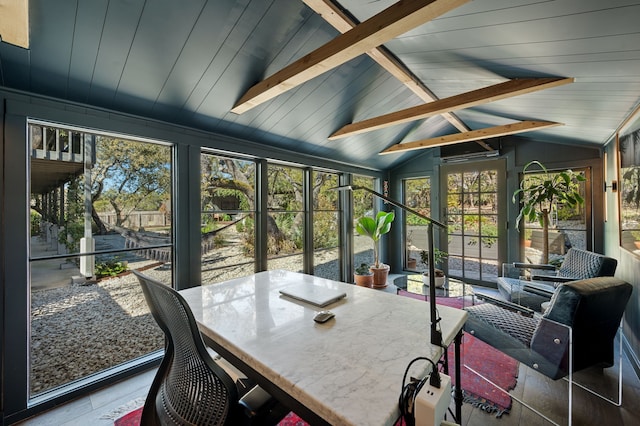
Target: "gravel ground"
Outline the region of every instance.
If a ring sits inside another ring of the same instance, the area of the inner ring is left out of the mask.
[[[142,291],[134,275],[128,275],[102,280],[96,284],[86,285],[74,284],[62,287],[32,292],[31,299],[32,310],[31,327],[31,394],[35,395],[131,360],[163,347],[164,339],[161,331],[149,313]],[[203,283],[213,283],[253,273],[253,265],[241,265],[246,259],[239,250],[232,246],[226,248],[223,256],[213,253],[203,258]],[[335,277],[337,252],[327,251],[316,256],[316,276]],[[269,261],[269,269],[282,269],[295,270],[301,259],[300,255]],[[170,265],[162,266],[144,270],[144,273],[163,282],[170,282]],[[366,246],[360,254],[356,256],[356,261],[371,255]],[[131,269],[135,269],[150,262],[128,264]],[[219,271],[219,266],[229,266]],[[371,244],[363,240],[362,244]]]
[[[93,285],[73,285],[32,293],[31,354],[31,393],[36,394],[130,360],[163,347],[164,339],[161,331],[150,315],[140,287],[134,275],[130,274],[123,277],[105,280]]]

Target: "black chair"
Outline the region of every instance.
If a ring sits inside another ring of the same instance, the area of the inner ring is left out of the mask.
[[[534,310],[539,311],[543,302],[549,301],[557,286],[562,283],[595,277],[606,276],[614,276],[617,265],[617,260],[594,252],[572,248],[566,254],[560,268],[547,264],[533,264],[516,262],[511,264],[504,264],[502,268],[502,276],[497,279],[498,290],[504,299],[527,307]],[[520,277],[526,277],[527,281],[521,280]]]
[[[207,351],[192,313],[184,298],[172,288],[138,272],[133,271],[140,283],[146,300],[152,315],[165,334],[167,342],[165,354],[146,399],[140,425],[220,425],[277,424],[289,411],[258,386],[253,387],[240,398],[238,385],[225,370],[212,359]]]
[[[469,315],[464,330],[499,350],[554,380],[567,377],[569,382],[569,419],[571,419],[573,373],[594,366],[605,368],[614,366],[614,341],[632,290],[632,285],[613,277],[597,277],[560,284],[556,289],[545,313],[540,315],[519,305],[502,302],[500,306],[490,303],[485,303],[465,308]],[[613,401],[589,389],[587,390],[616,405],[621,405],[621,394],[618,401]],[[623,379],[619,373],[619,384]]]

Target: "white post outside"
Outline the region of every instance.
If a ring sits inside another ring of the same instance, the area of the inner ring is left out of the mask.
[[[95,252],[95,242],[92,236],[92,226],[91,228],[92,217],[91,170],[93,166],[93,158],[94,136],[84,135],[84,204],[85,208],[84,217],[84,237],[80,241],[80,254]],[[95,256],[90,255],[80,257],[80,273],[86,277],[93,277],[95,269]]]

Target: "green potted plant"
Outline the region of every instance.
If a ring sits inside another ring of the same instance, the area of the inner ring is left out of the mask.
[[[443,288],[445,281],[445,276],[444,271],[436,267],[442,262],[442,261],[448,257],[448,253],[445,252],[434,247],[434,263],[435,285],[438,288]],[[420,253],[421,262],[424,264],[427,269],[423,272],[422,277],[424,285],[430,285],[429,268],[429,254],[426,250],[422,250]]]
[[[516,221],[518,228],[522,217],[532,222],[538,220],[542,228],[543,233],[542,262],[547,264],[549,260],[549,230],[551,213],[556,210],[559,202],[569,207],[575,207],[584,203],[584,199],[581,195],[579,182],[587,180],[584,176],[569,169],[561,172],[549,172],[545,166],[538,161],[534,160],[526,164],[523,169],[523,173],[537,173],[531,177],[522,179],[519,189],[514,192],[512,199],[514,204],[520,204],[520,211]],[[540,169],[530,170],[533,166]]]
[[[392,222],[395,218],[395,214],[393,211],[389,212],[385,212],[381,211],[376,215],[375,219],[367,216],[360,217],[356,223],[355,229],[360,235],[367,236],[373,240],[374,260],[374,264],[369,267],[373,275],[373,288],[385,288],[389,271],[389,266],[379,262],[379,252],[378,241],[382,236],[390,231]]]
[[[356,268],[354,274],[354,281],[356,285],[366,287],[373,287],[373,272],[371,272],[367,263],[361,263],[361,265]]]

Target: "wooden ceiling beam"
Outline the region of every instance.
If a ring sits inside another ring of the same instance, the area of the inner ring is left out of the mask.
[[[297,86],[358,56],[366,53],[376,47],[410,30],[452,10],[471,0],[407,0],[396,3],[291,64],[250,88],[240,99],[231,111],[240,114]]]
[[[416,141],[398,144],[391,146],[379,154],[389,154],[429,148],[454,144],[509,135],[558,126],[563,125],[562,123],[543,121],[523,121],[512,124],[498,126],[477,130]]]
[[[379,46],[365,53],[419,97],[426,102],[438,101],[438,97],[427,87],[405,66],[387,49],[383,46]],[[357,22],[350,16],[342,10],[331,0],[304,0],[302,1],[335,28],[343,34],[357,26]],[[451,124],[456,125],[462,121],[458,120],[451,120]],[[460,131],[469,130],[467,126],[462,124]]]
[[[11,1],[0,1],[0,41],[8,43],[27,49],[29,48],[29,5],[28,0],[15,0]]]
[[[384,46],[379,46],[366,53],[376,62],[397,79],[422,100],[426,102],[433,102],[439,99],[432,91]],[[335,2],[331,0],[303,0],[304,3],[340,32],[344,33],[352,29],[358,25],[357,21],[337,6]],[[440,115],[462,133],[471,130],[458,116],[451,112],[445,112]],[[483,141],[477,141],[475,142],[490,152],[494,149]]]
[[[450,112],[517,96],[574,82],[574,78],[522,78],[508,81],[425,104],[346,125],[328,137],[332,140],[388,127],[399,124],[426,118],[446,112]]]

